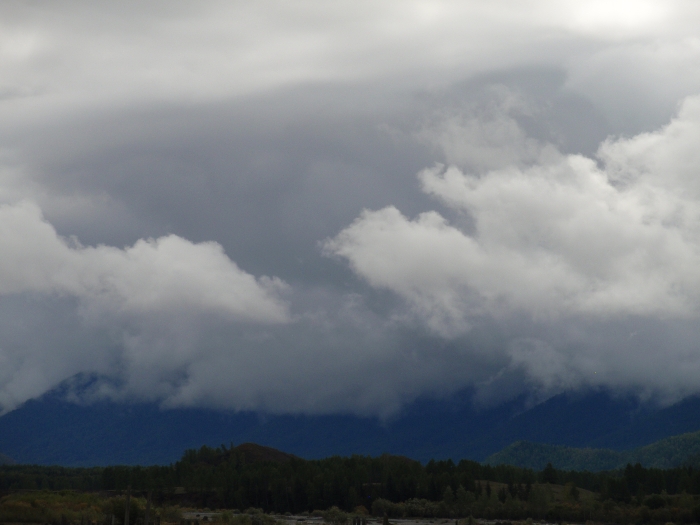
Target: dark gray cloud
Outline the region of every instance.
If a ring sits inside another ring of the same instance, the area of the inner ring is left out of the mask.
[[[697,71],[696,8],[688,2],[642,2],[630,17],[624,2],[537,2],[525,8],[508,0],[481,6],[451,2],[342,3],[332,6],[260,2],[250,6],[213,1],[197,4],[166,2],[120,4],[6,3],[0,31],[0,301],[0,407],[6,411],[72,377],[92,377],[86,396],[279,412],[391,414],[419,396],[447,396],[467,387],[476,389],[478,403],[494,403],[527,391],[535,402],[559,391],[585,387],[620,388],[666,401],[698,390],[697,377],[696,194],[693,179],[700,77],[678,71]],[[685,99],[679,118],[665,127]]]

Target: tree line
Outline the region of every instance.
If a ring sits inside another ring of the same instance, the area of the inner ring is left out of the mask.
[[[266,460],[233,446],[206,447],[186,451],[180,460],[168,466],[112,466],[87,469],[31,466],[0,466],[0,491],[7,492],[22,489],[69,489],[89,491],[123,491],[129,486],[136,492],[151,491],[158,505],[180,504],[200,507],[237,509],[258,508],[267,512],[298,513],[335,507],[347,512],[357,511],[392,516],[461,517],[470,515],[506,519],[534,518],[589,519],[624,510],[638,522],[654,521],[653,516],[663,516],[660,521],[700,522],[700,470],[689,466],[663,470],[630,465],[620,470],[596,473],[558,470],[549,465],[541,471],[503,465],[492,466],[470,461],[431,461],[424,465],[404,457],[387,455],[376,457],[363,456],[333,457],[320,460],[305,460],[290,456],[280,460]],[[674,519],[667,519],[669,512],[676,512]],[[616,521],[627,521],[619,516]]]

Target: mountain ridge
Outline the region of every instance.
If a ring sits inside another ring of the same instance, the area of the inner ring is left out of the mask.
[[[623,450],[647,445],[671,435],[700,430],[700,398],[689,398],[671,407],[653,409],[634,400],[599,392],[556,396],[528,410],[526,398],[519,398],[490,409],[476,409],[471,402],[473,392],[465,392],[446,400],[419,400],[407,406],[400,415],[389,421],[346,415],[265,415],[249,412],[228,412],[194,408],[162,409],[154,404],[120,404],[109,402],[80,405],[68,402],[62,392],[52,392],[0,417],[0,450],[18,463],[72,466],[94,466],[114,464],[168,464],[176,460],[183,450],[208,445],[254,442],[288,452],[301,458],[317,459],[334,455],[349,456],[353,454],[378,455],[385,453],[410,457],[422,462],[432,459],[468,459],[482,461],[516,441],[526,441],[573,447],[590,447]]]

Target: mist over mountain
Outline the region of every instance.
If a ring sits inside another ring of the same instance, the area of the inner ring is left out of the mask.
[[[484,458],[516,440],[575,446],[633,447],[696,428],[700,364],[700,6],[687,0],[579,2],[568,0],[457,2],[452,0],[293,2],[286,1],[119,2],[0,2],[0,452],[19,461],[74,464],[173,461],[184,447],[256,440],[305,457],[386,451],[417,457]]]

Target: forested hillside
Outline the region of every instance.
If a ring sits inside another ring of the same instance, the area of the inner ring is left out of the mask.
[[[597,473],[556,470],[551,465],[540,471],[510,466],[489,466],[470,461],[430,461],[425,465],[405,457],[385,455],[378,457],[358,456],[305,460],[266,447],[247,444],[237,447],[202,448],[188,451],[173,465],[145,467],[115,466],[89,469],[27,466],[0,466],[0,490],[4,493],[25,489],[68,489],[123,494],[127,487],[142,498],[150,490],[156,505],[237,509],[258,508],[266,511],[299,513],[335,507],[347,512],[369,512],[375,515],[439,517],[477,516],[504,519],[545,518],[550,520],[636,522],[650,521],[697,522],[700,517],[700,470],[689,466],[663,470],[629,465],[623,469]]]
[[[616,451],[607,449],[577,448],[519,441],[488,457],[484,462],[492,465],[505,464],[540,470],[550,463],[560,469],[597,471],[619,469],[626,465],[639,463],[646,467],[666,469],[685,465],[700,466],[700,432],[694,432],[664,439],[646,446],[627,451]]]

